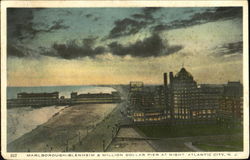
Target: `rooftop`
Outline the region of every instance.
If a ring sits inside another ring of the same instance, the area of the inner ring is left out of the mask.
[[[193,79],[193,77],[184,67],[182,68],[181,69],[175,76],[177,78],[179,78],[184,79],[189,78]]]

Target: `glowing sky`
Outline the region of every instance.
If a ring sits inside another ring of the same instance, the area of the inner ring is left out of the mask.
[[[7,48],[7,80],[8,86],[35,86],[68,85],[109,84],[127,84],[131,81],[142,81],[148,84],[162,84],[163,79],[162,76],[163,72],[178,72],[183,65],[193,76],[198,83],[225,83],[228,81],[242,81],[242,45],[243,38],[242,19],[242,7],[229,7],[217,8],[211,7],[209,8],[59,8],[36,9],[20,8],[8,8],[7,13],[8,45]]]

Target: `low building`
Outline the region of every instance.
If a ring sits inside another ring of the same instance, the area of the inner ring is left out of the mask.
[[[95,103],[120,103],[121,101],[121,97],[118,92],[104,93],[95,93],[79,94],[78,96],[77,92],[72,92],[71,95],[71,103],[74,104],[79,104],[86,103],[84,104]]]
[[[154,94],[154,102],[156,105],[165,106],[166,104],[166,98],[165,97],[166,93],[164,92],[166,92],[164,87],[162,86],[157,86],[155,91]]]
[[[216,123],[217,118],[218,114],[220,96],[221,98],[223,91],[223,87],[220,85],[199,85],[198,88],[198,103],[197,108],[194,107],[192,111],[192,117],[193,121],[198,121],[195,123]]]
[[[167,113],[165,105],[164,94],[163,87],[161,86],[157,87],[157,90],[153,91],[154,87],[150,86],[145,87],[142,82],[138,83],[137,81],[136,85],[132,85],[135,83],[130,83],[129,102],[130,107],[131,111],[130,116],[133,122],[136,123],[161,123],[167,119]]]
[[[7,107],[24,107],[28,106],[37,107],[45,106],[56,105],[59,103],[59,92],[46,93],[30,93],[22,92],[17,94],[17,99],[11,99],[7,100]]]
[[[136,110],[133,112],[132,119],[134,123],[156,123],[169,122],[166,120],[170,118],[170,114],[168,118],[165,108],[160,107],[158,108],[154,107],[150,107],[148,108],[144,108],[140,110]]]
[[[65,98],[65,96],[61,96],[59,100],[59,105],[70,105],[71,103],[71,98]]]
[[[148,107],[154,105],[154,98],[150,92],[138,91],[140,92],[134,92],[130,93],[130,97],[129,95],[130,101],[130,105],[131,105],[135,108],[143,108]]]
[[[131,81],[129,86],[130,88],[129,87],[129,92],[133,92],[142,91],[144,87],[144,86],[143,82],[139,81]]]
[[[219,119],[221,122],[230,123],[242,123],[243,119],[243,85],[239,82],[228,82],[227,85],[224,86],[224,90],[223,95],[220,99],[219,112]]]

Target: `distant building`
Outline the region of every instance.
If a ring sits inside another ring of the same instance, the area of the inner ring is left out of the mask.
[[[41,107],[53,105],[67,105],[82,104],[87,103],[85,104],[92,103],[117,103],[121,102],[121,97],[118,92],[105,93],[81,94],[78,95],[77,92],[72,92],[69,99],[62,96],[59,99],[59,92],[53,92],[51,93],[18,93],[17,95],[17,99],[8,99],[7,102],[7,107],[24,107],[28,106],[35,107]]]
[[[47,92],[43,93],[31,93],[21,92],[23,93],[18,93],[17,96],[18,99],[46,99],[44,100],[51,99],[58,99],[59,97],[59,92],[45,93]]]
[[[217,119],[219,106],[219,102],[220,98],[222,95],[223,91],[223,87],[219,85],[201,85],[199,86],[198,87],[198,94],[199,92],[198,101],[198,107],[193,109],[192,114],[192,119],[206,123],[215,123]]]
[[[171,117],[167,117],[166,111],[165,108],[159,107],[160,108],[154,107],[145,107],[147,108],[143,108],[139,110],[135,110],[133,113],[132,118],[133,118],[133,122],[138,123],[147,123],[145,122],[154,123],[159,123],[166,122],[167,118],[169,118]]]
[[[121,97],[118,92],[104,93],[95,93],[79,94],[78,96],[77,92],[72,92],[71,95],[71,103],[73,104],[90,103],[117,103],[121,102]]]
[[[164,96],[165,96],[164,89],[161,85],[158,89],[155,94],[152,90],[152,87],[148,86],[146,87],[145,88],[142,82],[130,82],[129,103],[132,109],[131,116],[133,122],[136,123],[148,123],[146,122],[153,123],[159,123],[166,120],[166,112]]]
[[[130,104],[136,107],[137,108],[142,108],[149,107],[154,105],[154,100],[152,94],[149,93],[151,92],[145,92],[142,91],[138,92],[132,92],[130,95]]]
[[[130,92],[133,92],[142,91],[144,86],[143,87],[143,82],[139,81],[133,81],[131,82],[130,83]]]
[[[10,107],[15,107],[17,106],[22,107],[27,106],[38,107],[42,106],[57,105],[59,102],[59,92],[45,93],[28,93],[22,92],[17,94],[17,99],[11,99],[7,101],[7,106]]]
[[[166,92],[164,86],[157,86],[155,91],[154,94],[154,99],[155,105],[164,106],[166,105],[166,98],[165,100]]]
[[[242,124],[243,118],[243,85],[239,82],[228,82],[228,84],[224,86],[224,90],[223,95],[220,99],[219,114],[220,121],[230,123],[234,123],[241,122]]]

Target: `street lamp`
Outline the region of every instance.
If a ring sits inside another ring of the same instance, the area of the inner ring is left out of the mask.
[[[105,152],[105,140],[103,140],[103,152]]]
[[[78,133],[79,142],[80,144],[80,130]]]

